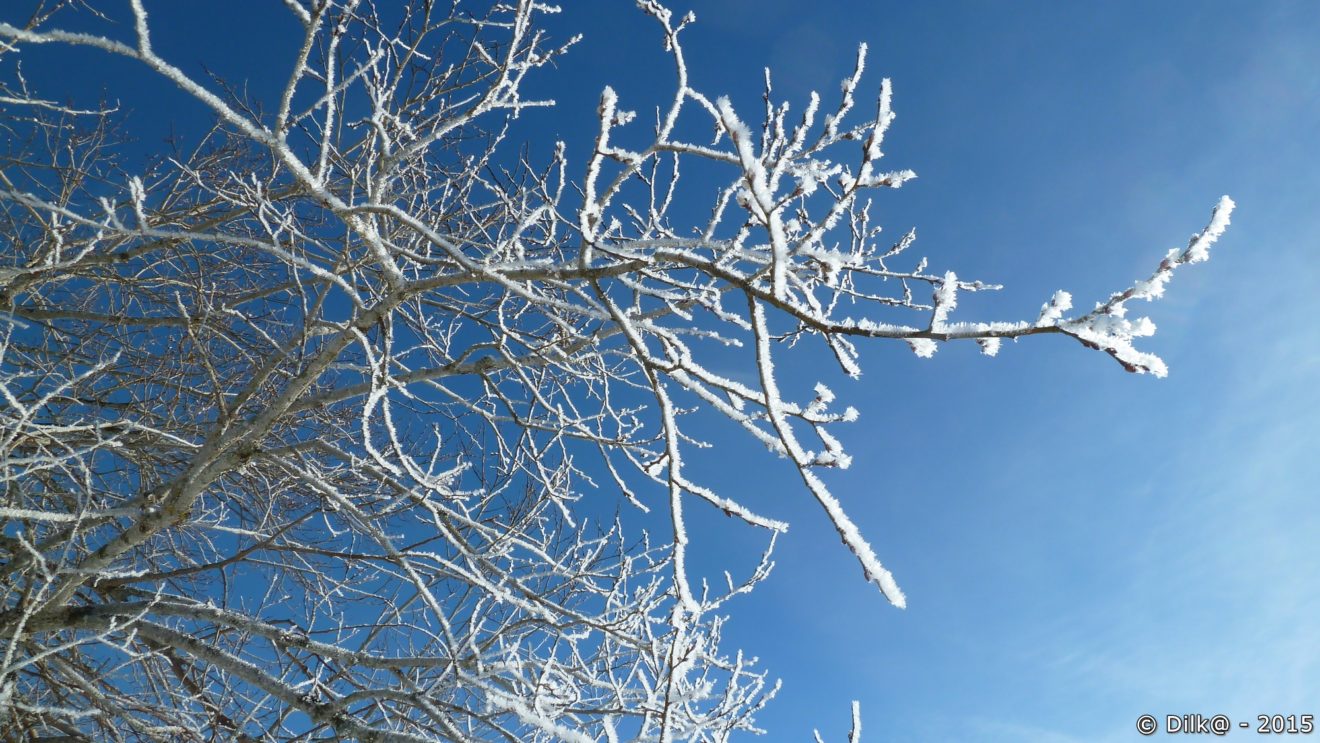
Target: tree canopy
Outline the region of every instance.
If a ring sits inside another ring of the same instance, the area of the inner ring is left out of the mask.
[[[694,19],[642,0],[675,76],[670,102],[651,118],[604,89],[591,154],[576,161],[555,141],[518,141],[510,123],[553,102],[535,91],[574,40],[549,38],[537,21],[556,9],[536,2],[450,6],[427,1],[283,0],[303,32],[277,98],[253,100],[236,81],[195,78],[153,48],[153,24],[141,0],[122,18],[82,2],[48,2],[0,17],[0,239],[0,483],[0,589],[0,718],[13,730],[100,740],[720,740],[755,727],[754,715],[774,692],[765,671],[719,642],[728,602],[767,577],[776,537],[788,527],[746,494],[717,492],[689,473],[683,455],[709,445],[688,421],[722,415],[791,465],[869,581],[901,608],[903,591],[817,472],[851,462],[834,430],[858,415],[822,383],[803,399],[784,391],[777,366],[829,359],[850,377],[859,374],[858,343],[898,341],[925,358],[945,343],[972,342],[993,356],[1004,339],[1059,335],[1105,353],[1129,371],[1164,375],[1164,362],[1133,345],[1155,326],[1127,313],[1134,301],[1156,299],[1181,266],[1202,261],[1228,224],[1233,202],[1224,196],[1205,228],[1140,279],[1081,311],[1060,291],[1034,317],[996,322],[954,318],[961,294],[999,289],[913,257],[914,232],[889,240],[873,222],[870,200],[916,176],[886,165],[883,148],[894,115],[889,80],[863,99],[865,46],[840,92],[789,109],[765,78],[765,108],[754,115],[707,93],[685,59],[680,35]],[[29,86],[21,63],[33,47],[88,48],[176,86],[215,123],[192,147],[159,151],[144,168],[128,162],[116,107]],[[688,566],[687,507],[701,500],[765,534],[756,568],[712,586]],[[675,207],[679,192],[712,195],[704,212]],[[664,530],[637,528],[629,514],[663,515]]]

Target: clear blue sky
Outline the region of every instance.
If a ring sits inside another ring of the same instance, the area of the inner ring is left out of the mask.
[[[1320,169],[1320,3],[1245,1],[938,3],[719,0],[692,4],[700,22],[685,35],[696,88],[731,96],[755,119],[764,65],[774,68],[779,92],[799,102],[812,87],[832,96],[862,40],[871,46],[869,89],[891,76],[898,116],[885,148],[892,168],[915,168],[921,178],[880,198],[875,215],[896,235],[915,225],[933,268],[1008,285],[999,297],[964,302],[965,319],[1030,319],[1054,289],[1067,289],[1083,307],[1151,270],[1168,248],[1185,244],[1224,192],[1239,202],[1232,227],[1207,263],[1178,272],[1165,300],[1146,308],[1160,329],[1142,348],[1160,353],[1173,370],[1167,380],[1127,375],[1107,357],[1049,337],[1006,346],[995,360],[953,346],[924,361],[895,345],[867,349],[862,380],[830,383],[863,417],[839,433],[857,461],[829,481],[909,595],[909,610],[894,610],[868,585],[785,464],[731,432],[715,460],[693,460],[711,483],[793,523],[770,581],[739,603],[725,639],[760,657],[785,686],[761,720],[773,741],[803,741],[815,726],[835,742],[845,739],[849,699],[861,699],[867,741],[1101,741],[1134,739],[1139,714],[1320,714]],[[556,34],[583,31],[587,38],[557,69],[533,82],[562,106],[525,123],[542,155],[561,137],[581,156],[603,85],[619,89],[624,107],[644,110],[669,94],[670,71],[652,24],[626,2],[572,2],[554,23]],[[283,82],[267,74],[279,26],[204,3],[150,3],[160,51],[189,70],[199,63],[260,89]],[[711,560],[745,561],[755,542],[720,517],[696,525],[698,548]],[[133,103],[139,115],[189,125],[205,116],[166,97]],[[97,55],[79,73],[114,80],[122,64]],[[800,357],[788,376],[805,386],[817,371]]]
[[[1221,713],[1253,722],[1256,714],[1320,713],[1320,204],[1320,5],[1311,2],[923,3],[766,0],[689,3],[699,18],[685,39],[697,87],[756,109],[763,66],[773,68],[779,91],[800,101],[812,87],[832,96],[860,41],[871,45],[870,82],[892,77],[898,118],[886,142],[890,168],[913,167],[921,177],[898,192],[881,194],[876,215],[897,235],[913,225],[933,267],[1008,285],[1000,297],[965,307],[979,319],[1029,319],[1054,289],[1068,289],[1083,307],[1141,275],[1202,225],[1221,193],[1238,200],[1234,224],[1209,263],[1179,273],[1165,300],[1145,307],[1160,329],[1146,344],[1172,366],[1168,380],[1127,375],[1106,357],[1053,338],[1006,346],[995,360],[952,346],[925,361],[896,346],[871,349],[860,382],[831,384],[863,413],[859,423],[842,433],[857,462],[829,480],[909,595],[908,611],[891,609],[861,575],[787,469],[757,446],[730,440],[708,477],[794,522],[769,583],[735,607],[730,636],[785,680],[782,694],[760,718],[775,741],[807,740],[812,727],[843,741],[849,699],[861,699],[867,741],[1130,741],[1139,714]],[[624,3],[568,7],[560,21],[589,35],[561,68],[563,136],[587,123],[602,84],[619,88],[624,106],[645,110],[669,72],[649,25]],[[698,537],[726,544],[729,530],[719,522]]]

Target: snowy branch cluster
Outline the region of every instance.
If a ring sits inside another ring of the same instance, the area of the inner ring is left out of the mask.
[[[915,177],[881,165],[893,112],[887,79],[876,100],[858,101],[866,48],[836,100],[813,96],[800,113],[774,100],[769,75],[758,123],[692,84],[679,36],[692,19],[643,0],[675,69],[674,94],[647,125],[606,88],[590,154],[572,161],[564,144],[524,152],[509,133],[517,118],[551,102],[528,94],[533,80],[574,42],[551,43],[537,22],[557,9],[531,0],[485,6],[362,0],[283,0],[302,33],[278,100],[255,102],[212,80],[196,79],[157,52],[143,0],[131,0],[126,24],[105,23],[105,34],[61,30],[61,18],[100,19],[81,2],[45,2],[32,17],[0,19],[0,238],[0,727],[107,741],[721,740],[744,730],[774,690],[752,660],[719,648],[725,602],[766,578],[781,522],[754,500],[713,491],[684,468],[684,454],[704,445],[686,424],[695,415],[722,415],[791,464],[870,580],[898,607],[904,594],[817,472],[850,464],[833,426],[858,417],[821,384],[804,400],[782,392],[776,361],[821,351],[856,377],[859,339],[893,339],[928,357],[944,342],[972,341],[993,356],[1003,339],[1055,334],[1107,352],[1129,370],[1164,374],[1163,363],[1132,345],[1154,325],[1127,316],[1128,302],[1158,298],[1176,269],[1202,260],[1227,225],[1233,202],[1224,197],[1207,228],[1141,280],[1080,315],[1059,291],[1033,322],[954,321],[959,294],[996,288],[908,258],[915,234],[883,242],[867,196]],[[142,166],[126,164],[114,107],[63,105],[22,77],[24,54],[54,45],[131,59],[143,75],[166,80],[215,118],[211,132]],[[689,568],[688,506],[703,500],[767,535],[757,568],[712,587]],[[701,220],[674,205],[693,188],[715,194]],[[713,370],[712,358],[742,357],[749,373],[736,379]],[[665,515],[663,531],[630,529],[629,512]],[[691,170],[723,172],[720,183],[678,183]]]

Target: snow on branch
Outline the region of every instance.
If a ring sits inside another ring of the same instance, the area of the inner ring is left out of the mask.
[[[673,85],[649,127],[628,108],[626,91],[605,87],[581,157],[570,142],[513,142],[514,121],[553,101],[535,91],[578,37],[554,40],[539,21],[558,8],[531,0],[477,6],[365,0],[282,0],[293,21],[292,54],[271,100],[247,100],[235,86],[186,74],[140,0],[61,28],[65,2],[23,21],[0,16],[0,102],[17,151],[0,176],[0,456],[0,726],[50,736],[143,740],[266,740],[304,736],[366,740],[719,740],[757,730],[755,716],[778,689],[750,657],[720,646],[725,613],[771,574],[777,541],[788,528],[779,499],[715,489],[700,473],[725,452],[717,437],[740,431],[787,467],[870,581],[896,607],[908,599],[828,479],[851,464],[845,425],[860,418],[829,386],[819,360],[831,357],[844,377],[861,375],[859,344],[887,340],[929,358],[946,342],[971,341],[993,357],[1007,340],[1054,334],[1106,352],[1129,370],[1164,375],[1164,362],[1134,345],[1155,330],[1149,318],[1128,318],[1130,301],[1158,299],[1181,266],[1202,262],[1228,225],[1233,202],[1224,196],[1205,228],[1146,277],[1078,315],[1068,292],[1055,292],[1034,319],[965,320],[966,294],[1001,289],[913,255],[915,230],[891,239],[873,220],[872,200],[912,182],[914,171],[886,162],[885,141],[898,133],[893,84],[881,79],[872,106],[863,99],[866,46],[836,94],[810,93],[800,110],[777,98],[767,71],[763,115],[738,108],[739,95],[703,92],[681,42],[694,20],[651,0],[639,3],[673,69]],[[168,82],[215,122],[192,152],[169,151],[136,168],[118,109],[73,100],[66,89],[33,90],[19,70],[34,44],[132,59],[137,77]],[[761,540],[745,564],[706,565],[693,523],[709,517]],[[806,389],[786,369],[820,372]],[[705,211],[689,208],[695,194],[712,194]],[[860,740],[860,712],[854,703],[851,743]]]
[[[1139,351],[1133,346],[1132,339],[1152,335],[1156,329],[1150,318],[1126,319],[1127,302],[1134,299],[1154,300],[1162,296],[1166,286],[1179,267],[1208,260],[1210,248],[1228,227],[1235,202],[1225,194],[1214,208],[1207,226],[1191,238],[1186,248],[1170,250],[1152,275],[1113,295],[1089,313],[1075,319],[1059,322],[1051,310],[1042,313],[1041,321],[1052,320],[1064,331],[1090,347],[1101,349],[1113,356],[1127,371],[1151,373],[1158,377],[1165,377],[1169,371],[1159,356]],[[1066,311],[1061,299],[1052,304]]]

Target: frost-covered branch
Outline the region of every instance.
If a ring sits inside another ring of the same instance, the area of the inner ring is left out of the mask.
[[[683,52],[682,34],[695,19],[643,1],[675,79],[649,128],[607,87],[586,145],[509,141],[512,121],[552,102],[534,91],[577,38],[552,39],[539,22],[558,9],[532,0],[462,6],[365,0],[283,0],[296,30],[272,100],[252,100],[169,59],[145,2],[98,13],[75,1],[43,3],[27,18],[0,11],[0,110],[9,148],[0,173],[0,535],[0,729],[111,740],[262,741],[304,736],[366,740],[721,740],[756,729],[754,717],[776,690],[750,657],[720,647],[726,612],[769,575],[786,522],[767,498],[715,490],[699,476],[707,419],[723,419],[785,460],[870,580],[899,607],[905,595],[824,475],[851,464],[842,429],[859,415],[823,383],[797,396],[781,375],[795,360],[830,355],[848,377],[861,374],[857,343],[892,340],[930,357],[942,343],[971,341],[993,356],[1003,340],[1055,334],[1107,352],[1129,370],[1164,374],[1163,362],[1134,345],[1154,324],[1125,316],[1130,301],[1157,299],[1180,267],[1203,261],[1230,221],[1227,196],[1186,248],[1170,252],[1152,274],[1076,316],[1069,293],[1058,291],[1034,320],[974,321],[960,317],[961,294],[1000,288],[911,258],[915,231],[891,240],[872,221],[871,200],[916,176],[885,162],[884,141],[896,131],[893,87],[883,79],[872,105],[862,100],[865,46],[836,100],[812,94],[800,111],[776,99],[768,72],[759,123],[731,97],[704,93]],[[133,60],[141,79],[169,85],[215,124],[141,166],[126,157],[125,111],[32,86],[19,65],[34,48],[74,48]],[[690,525],[705,509],[712,506],[765,545],[743,568],[699,564]],[[674,206],[692,191],[714,194],[703,213]],[[685,174],[715,172],[714,189]],[[700,577],[721,568],[718,586]]]

